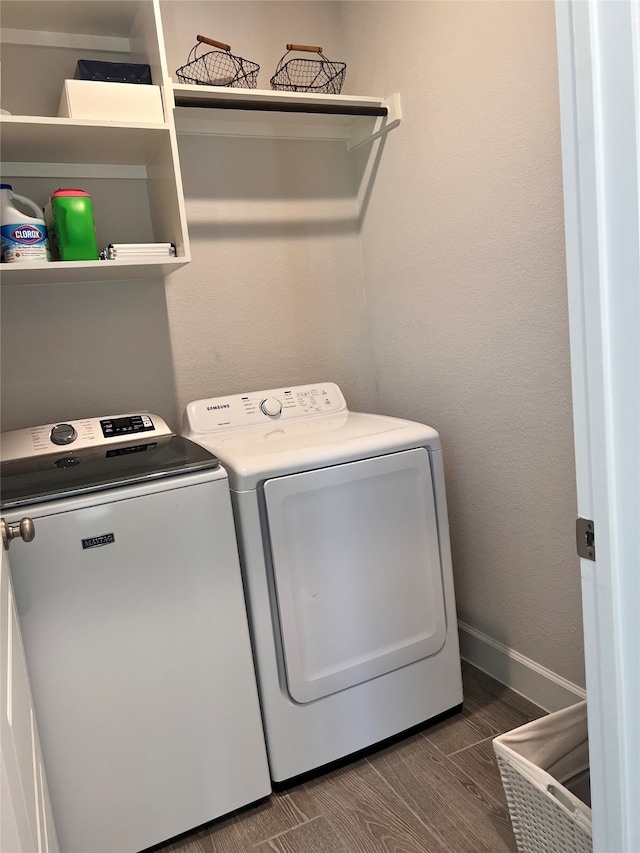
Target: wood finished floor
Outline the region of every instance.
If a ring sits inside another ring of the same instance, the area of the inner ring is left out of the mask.
[[[544,711],[471,666],[463,664],[464,704],[462,712],[402,741],[282,793],[273,794],[269,800],[215,822],[154,849],[154,853],[359,853],[515,853],[516,847],[491,742],[494,736],[543,715]]]

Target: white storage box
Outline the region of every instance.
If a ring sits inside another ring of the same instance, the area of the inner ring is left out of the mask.
[[[59,108],[59,116],[80,119],[130,122],[140,124],[152,124],[165,123],[159,86],[136,84],[104,82],[70,79],[65,80]]]
[[[553,713],[497,737],[493,742],[519,853],[589,853],[593,850],[589,785],[589,767],[586,701]]]

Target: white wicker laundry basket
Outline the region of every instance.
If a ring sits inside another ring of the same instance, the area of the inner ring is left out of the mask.
[[[550,714],[497,737],[493,742],[519,853],[593,853],[589,785],[589,767],[586,701]]]

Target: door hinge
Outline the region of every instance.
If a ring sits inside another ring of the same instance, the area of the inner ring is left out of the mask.
[[[595,561],[595,535],[594,522],[588,519],[578,518],[576,524],[576,540],[578,556],[584,558]]]

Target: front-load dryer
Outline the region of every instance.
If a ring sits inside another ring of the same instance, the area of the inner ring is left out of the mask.
[[[441,447],[436,430],[401,419],[349,411],[337,385],[324,383],[200,400],[186,406],[183,434],[218,456],[229,475],[272,780],[281,783],[347,756],[460,707],[462,686]]]

